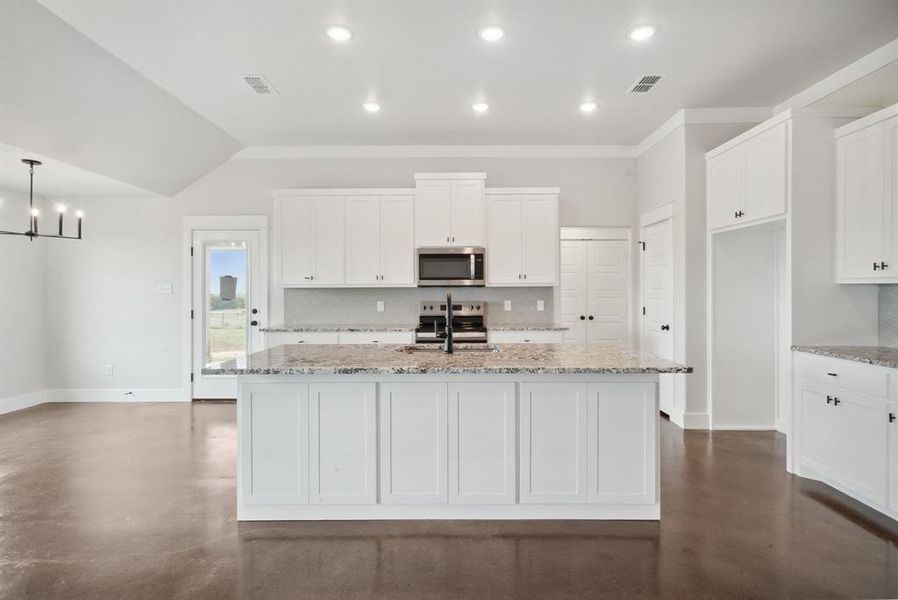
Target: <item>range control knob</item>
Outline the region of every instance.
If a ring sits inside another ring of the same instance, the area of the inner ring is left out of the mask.
[[[474,305],[470,305],[469,307],[470,308],[468,309],[473,311],[474,309]]]

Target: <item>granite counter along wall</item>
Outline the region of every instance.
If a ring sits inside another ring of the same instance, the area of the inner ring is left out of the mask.
[[[898,348],[898,285],[880,285],[879,292],[879,344],[882,346],[894,347]]]
[[[285,325],[309,324],[362,324],[366,325],[416,323],[418,319],[420,301],[445,299],[446,288],[343,288],[339,289],[285,289],[284,304]],[[487,326],[517,323],[549,324],[554,322],[553,299],[553,287],[536,287],[532,288],[451,288],[455,300],[480,300],[487,302],[486,315]],[[376,312],[377,301],[385,301],[385,312]],[[504,300],[511,300],[512,311],[504,311]],[[537,310],[537,300],[543,300],[545,305],[543,312]]]

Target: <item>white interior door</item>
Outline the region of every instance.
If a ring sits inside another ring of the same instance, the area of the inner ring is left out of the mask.
[[[672,219],[667,219],[642,228],[642,239],[645,245],[642,253],[641,284],[641,294],[643,310],[642,321],[642,351],[670,360],[674,359],[674,349],[672,329],[673,311],[673,264]],[[661,411],[670,414],[674,407],[674,393],[673,376],[661,376],[659,383],[659,402]]]
[[[560,320],[562,325],[568,328],[564,333],[564,342],[586,344],[587,340],[587,269],[586,240],[565,240],[560,243]]]
[[[624,240],[590,240],[585,242],[587,258],[587,342],[591,344],[614,345],[629,345],[629,286],[630,276],[628,243]]]
[[[264,348],[259,324],[267,305],[267,282],[263,280],[261,264],[261,235],[259,231],[203,231],[195,230],[192,239],[192,369],[193,379],[192,398],[197,399],[221,399],[236,398],[237,392],[236,376],[204,376],[201,369],[232,360],[244,365],[247,355]]]

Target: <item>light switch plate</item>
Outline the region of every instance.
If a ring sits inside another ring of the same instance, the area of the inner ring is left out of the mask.
[[[505,300],[504,303],[504,310],[507,311],[511,311],[511,300]]]
[[[109,364],[105,365],[105,375],[108,376],[113,376],[114,372],[114,368],[112,364]]]
[[[537,311],[544,311],[545,307],[544,301],[542,300],[537,300]]]
[[[157,283],[157,294],[169,294],[169,295],[173,293],[173,283]]]
[[[384,301],[377,301],[377,312],[384,312],[385,308],[385,304]]]

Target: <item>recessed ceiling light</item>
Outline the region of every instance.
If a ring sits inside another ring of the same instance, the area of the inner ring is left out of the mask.
[[[644,25],[646,26],[641,26],[634,29],[629,32],[628,36],[631,40],[638,41],[645,41],[652,37],[656,32],[656,28],[651,25]]]
[[[580,103],[579,108],[581,112],[587,113],[591,113],[595,111],[598,107],[598,103],[591,101]]]
[[[345,42],[352,38],[352,31],[347,28],[348,27],[337,25],[331,25],[326,30],[326,34],[333,40],[339,42]]]
[[[477,113],[485,113],[489,108],[489,104],[482,102],[477,102],[472,105],[472,109]]]
[[[377,102],[364,102],[363,106],[364,110],[370,113],[376,113],[380,111],[382,107]]]
[[[504,30],[497,26],[490,26],[485,28],[480,31],[480,37],[484,40],[489,42],[493,42],[498,41],[504,37]]]

